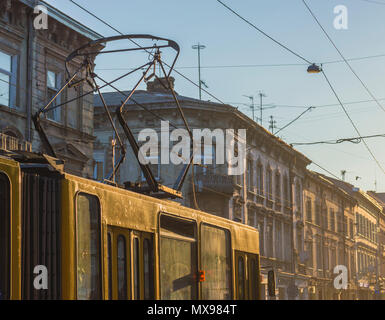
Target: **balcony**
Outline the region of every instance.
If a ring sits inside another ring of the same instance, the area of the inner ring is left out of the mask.
[[[200,173],[195,176],[195,181],[197,192],[210,192],[210,191],[214,192],[221,193],[231,196],[236,189],[236,185],[235,181],[234,176],[225,175],[209,173]]]
[[[11,151],[27,151],[32,152],[32,143],[22,140],[16,138],[5,134],[0,133],[0,150]]]

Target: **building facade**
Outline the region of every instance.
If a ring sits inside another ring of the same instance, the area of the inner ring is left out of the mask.
[[[355,250],[355,235],[356,233],[354,212],[356,204],[356,200],[345,191],[337,186],[330,178],[309,170],[307,173],[304,191],[305,219],[305,247],[303,260],[306,265],[306,274],[309,279],[309,299],[319,300],[328,299],[356,299],[356,284],[355,280],[356,275]],[[335,275],[334,268],[341,265],[346,266],[348,273],[348,279],[347,288],[343,290],[337,289],[334,284]]]
[[[379,241],[382,212],[383,209],[381,205],[373,196],[346,182],[329,178],[337,185],[356,199],[356,205],[354,209],[356,231],[354,237],[355,245],[356,275],[355,279],[357,290],[357,298],[360,300],[370,300],[375,299],[379,296],[383,295],[383,290],[379,289],[381,275],[379,266],[382,254],[381,247]]]
[[[32,122],[32,116],[55,96],[66,80],[65,69],[65,60],[68,55],[80,46],[101,36],[56,9],[43,1],[23,0],[2,0],[0,6],[0,122],[1,149],[10,150],[24,150],[37,152],[44,151],[41,142]],[[92,96],[80,97],[83,93],[91,90],[88,84],[84,83],[76,87],[65,89],[53,105],[65,103],[62,108],[54,109],[43,116],[42,124],[58,157],[66,161],[65,167],[67,172],[88,177],[92,177],[93,163],[93,105]],[[48,12],[47,29],[35,30],[34,23],[37,16],[34,12],[35,5],[41,5],[46,7]],[[70,67],[70,71],[75,70],[83,62],[75,59]],[[79,97],[79,98],[69,103],[64,102]]]

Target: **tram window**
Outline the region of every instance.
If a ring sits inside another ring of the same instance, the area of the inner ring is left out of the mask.
[[[94,196],[82,193],[79,193],[77,201],[77,295],[79,300],[97,299],[101,299],[101,283],[102,279],[101,268],[101,248],[100,241],[101,237],[100,216],[100,206],[98,198]]]
[[[245,298],[245,271],[244,258],[240,256],[238,258],[238,299],[240,300],[244,300]]]
[[[197,298],[197,282],[196,278],[197,272],[197,259],[195,229],[195,223],[174,218],[168,216],[162,215],[160,221],[161,232],[160,243],[160,271],[161,293],[161,299],[168,300],[176,300],[181,299],[188,300]]]
[[[5,175],[0,173],[0,300],[9,299],[9,290],[10,268],[10,256],[9,252],[10,246],[10,235],[9,231],[10,227],[10,187],[8,179]]]
[[[107,250],[108,268],[108,295],[110,301],[112,298],[112,244],[111,235],[112,234],[108,233],[107,238],[107,246],[108,246]]]
[[[127,292],[127,265],[126,244],[126,240],[124,236],[123,235],[119,235],[117,241],[117,261],[118,273],[117,271],[118,279],[118,299],[121,300],[127,300],[128,296]]]
[[[256,258],[254,257],[248,256],[249,265],[250,285],[250,299],[252,300],[256,300],[258,297],[258,293],[257,295],[258,289],[258,284],[257,271],[257,267]]]
[[[207,225],[202,225],[201,232],[201,250],[202,268],[205,272],[205,280],[202,284],[202,299],[207,300],[220,300],[231,299],[231,283],[232,279],[231,272],[231,258],[230,235],[229,231]]]
[[[145,300],[149,300],[154,299],[154,292],[153,265],[153,249],[152,242],[148,239],[144,239],[143,245],[143,249],[144,271],[144,298]]]
[[[133,299],[135,300],[139,300],[140,298],[140,275],[139,248],[139,239],[135,237],[133,241],[133,261],[134,281],[134,295]]]

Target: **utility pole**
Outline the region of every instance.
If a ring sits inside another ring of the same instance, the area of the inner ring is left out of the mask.
[[[263,98],[266,97],[267,97],[264,93],[260,92],[259,91],[260,103],[260,123],[262,127],[263,121]]]
[[[274,120],[272,115],[271,114],[269,124],[269,128],[272,134],[274,134],[274,129],[277,128],[276,125],[276,121]]]
[[[202,86],[201,88],[202,83],[201,78],[201,73],[200,56],[200,51],[206,48],[206,46],[205,45],[201,45],[198,41],[198,44],[192,46],[192,49],[198,50],[198,67],[199,85],[199,98],[201,101],[201,92]]]
[[[251,101],[251,105],[250,107],[252,111],[252,118],[254,122],[255,120],[255,109],[254,100],[254,96],[250,96],[244,95],[242,96],[249,98]]]

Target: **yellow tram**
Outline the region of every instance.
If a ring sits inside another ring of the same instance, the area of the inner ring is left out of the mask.
[[[0,299],[218,299],[258,299],[260,282],[259,253],[259,239],[257,230],[242,224],[185,207],[171,200],[162,200],[91,180],[64,173],[61,166],[56,159],[43,155],[21,153],[0,156]],[[45,266],[48,274],[46,288],[36,288],[36,279],[42,276],[36,272],[36,266]]]

